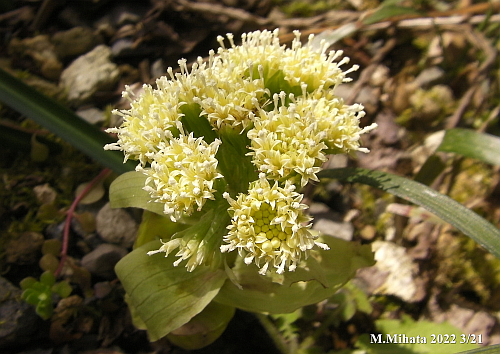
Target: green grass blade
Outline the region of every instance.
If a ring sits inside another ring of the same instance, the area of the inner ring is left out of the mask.
[[[50,99],[11,75],[0,69],[0,100],[4,103],[52,132],[98,162],[118,173],[122,173],[133,170],[133,164],[123,164],[123,155],[121,152],[104,150],[102,146],[114,141],[111,137],[94,126],[88,123],[79,117],[71,110]]]
[[[420,11],[416,10],[415,8],[389,4],[390,5],[383,5],[373,13],[362,20],[363,24],[368,25],[383,21],[387,19],[392,17],[409,15],[414,16],[422,16],[425,14]]]
[[[470,158],[474,158],[487,163],[495,165],[500,165],[500,138],[489,134],[479,133],[473,130],[457,128],[446,131],[443,140],[437,150],[443,152],[450,152],[462,155]]]
[[[375,187],[402,198],[420,206],[421,206],[455,227],[466,235],[470,237],[487,250],[500,259],[500,230],[490,223],[472,211],[450,198],[420,183],[388,173],[379,171],[375,171],[359,168],[343,168],[339,169],[332,169],[321,171],[317,176],[321,178],[331,178],[353,183],[361,183]]]
[[[465,351],[457,353],[458,354],[495,354],[500,353],[500,345],[496,344],[498,345],[494,345],[476,349]]]

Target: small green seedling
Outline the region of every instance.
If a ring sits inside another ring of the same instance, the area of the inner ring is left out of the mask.
[[[40,277],[40,281],[38,281],[32,277],[27,277],[20,282],[20,286],[24,290],[22,294],[22,299],[31,305],[35,306],[36,312],[42,319],[46,320],[50,318],[53,312],[53,294],[57,294],[62,298],[68,297],[73,290],[67,281],[56,282],[55,276],[49,271],[45,271]]]

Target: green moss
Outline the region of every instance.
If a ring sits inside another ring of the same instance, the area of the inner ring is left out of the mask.
[[[494,173],[490,165],[480,163],[476,160],[472,159],[462,159],[456,169],[460,171],[457,175],[453,176],[453,183],[450,195],[451,197],[461,203],[466,204],[472,200],[484,197],[488,194],[494,175]]]
[[[458,293],[472,292],[476,294],[482,304],[486,304],[490,299],[493,293],[491,289],[496,289],[500,284],[500,260],[496,258],[481,248],[471,239],[461,234],[443,233],[440,237],[437,247],[438,259],[439,264],[435,282],[447,292]]]

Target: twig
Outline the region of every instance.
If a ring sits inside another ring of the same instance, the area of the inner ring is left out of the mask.
[[[214,3],[193,2],[185,0],[176,0],[177,4],[179,4],[181,8],[180,10],[187,11],[192,11],[206,13],[216,15],[221,15],[226,16],[233,19],[240,20],[247,23],[254,23],[261,26],[266,25],[270,23],[269,19],[258,16],[244,10],[238,8],[230,7],[225,6]]]
[[[500,115],[500,105],[497,105],[490,113],[490,114],[486,120],[478,129],[477,131],[481,133],[484,133],[491,122],[495,119]]]
[[[61,1],[57,0],[44,0],[40,8],[37,13],[35,18],[31,25],[31,29],[35,31],[38,31],[47,21],[50,16],[53,12],[58,6],[62,5]]]
[[[457,126],[460,120],[470,103],[476,91],[482,82],[487,78],[489,70],[495,62],[497,54],[496,49],[492,47],[490,43],[484,38],[483,34],[478,31],[470,30],[465,32],[465,36],[470,44],[485,52],[486,58],[480,66],[479,65],[477,76],[475,77],[471,86],[461,98],[459,106],[451,116],[446,120],[445,128],[449,129]]]
[[[54,274],[57,278],[61,271],[67,258],[67,254],[69,241],[69,234],[71,221],[73,217],[74,212],[76,208],[79,203],[96,184],[110,175],[112,171],[109,169],[105,169],[90,182],[88,184],[84,190],[77,196],[71,205],[67,213],[64,228],[63,237],[63,241],[61,253],[61,258],[57,269]]]
[[[465,24],[476,25],[487,20],[490,22],[500,22],[500,14],[496,14],[491,16],[483,15],[476,15],[471,17],[464,15],[459,15],[447,17],[428,17],[407,19],[401,20],[395,23],[392,21],[386,21],[364,26],[359,30],[364,31],[382,30],[394,26],[397,28],[431,28],[437,26],[441,26]]]
[[[452,115],[446,119],[445,129],[450,129],[456,127],[458,123],[468,107],[477,88],[475,84],[470,87],[462,97],[460,101],[459,105]]]

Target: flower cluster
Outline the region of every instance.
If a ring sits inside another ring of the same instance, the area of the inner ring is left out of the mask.
[[[165,135],[169,140],[160,142],[155,153],[149,153],[145,156],[150,157],[152,161],[149,169],[138,166],[138,170],[148,176],[145,189],[155,201],[164,204],[164,213],[170,216],[173,222],[179,220],[184,213],[191,214],[195,203],[199,211],[207,199],[214,199],[214,191],[213,186],[215,179],[223,177],[217,170],[217,160],[215,156],[221,141],[217,139],[209,145],[200,137],[194,138],[192,132],[189,136],[183,135],[175,139],[169,131]]]
[[[138,160],[137,170],[147,176],[145,188],[154,202],[163,203],[165,213],[174,221],[182,222],[183,217],[203,208],[209,199],[216,201],[209,208],[222,208],[225,217],[213,216],[212,224],[225,223],[220,235],[213,234],[216,227],[206,227],[210,236],[204,237],[199,231],[188,239],[187,233],[175,235],[157,251],[168,254],[178,248],[178,262],[187,259],[190,271],[207,259],[219,258],[202,252],[230,252],[236,249],[247,264],[256,263],[264,275],[271,266],[278,273],[295,269],[300,261],[315,245],[326,248],[310,230],[310,218],[305,213],[307,206],[301,203],[303,195],[295,190],[311,181],[318,181],[317,175],[328,154],[366,152],[360,145],[360,136],[376,126],[361,128],[358,123],[365,114],[360,104],[348,105],[334,93],[339,84],[351,81],[346,75],[358,68],[340,69],[350,60],[342,56],[342,51],[327,51],[328,44],[321,42],[318,50],[312,35],[304,46],[297,30],[290,48],[279,43],[278,30],[242,34],[242,43],[237,46],[232,35],[227,35],[228,45],[219,37],[220,49],[209,53],[208,61],[200,58],[189,68],[185,60],[179,60],[180,71],[168,70],[168,75],[157,80],[156,89],[146,84],[141,95],[133,97],[128,89],[124,94],[132,102],[129,110],[116,111],[125,119],[121,127],[107,130],[118,135],[118,141],[105,148],[124,151],[125,158]],[[188,261],[193,256],[197,261]]]
[[[308,207],[301,203],[303,195],[295,192],[296,187],[288,179],[281,188],[276,181],[271,187],[265,173],[261,173],[258,180],[251,183],[247,194],[239,194],[237,200],[232,199],[228,193],[224,193],[224,198],[226,198],[231,206],[230,210],[234,213],[231,224],[228,228],[230,232],[223,239],[228,244],[221,247],[222,252],[231,251],[237,249],[248,265],[255,259],[257,264],[264,263],[260,273],[265,274],[270,264],[277,268],[277,273],[282,273],[286,267],[293,272],[301,258],[302,253],[317,245],[328,250],[326,245],[315,241],[315,237],[309,232],[310,224],[305,224],[312,219],[302,213]]]

